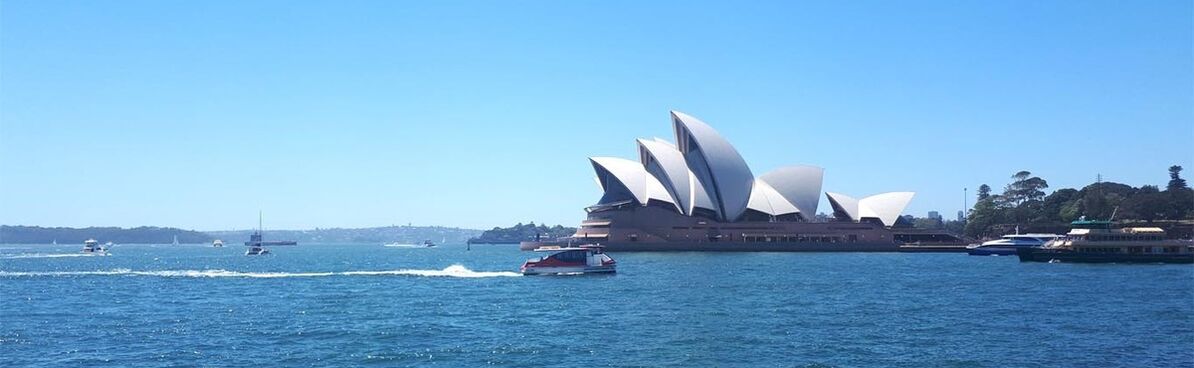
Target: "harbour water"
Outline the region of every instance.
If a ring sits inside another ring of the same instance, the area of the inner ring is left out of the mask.
[[[306,245],[275,248],[273,256],[245,257],[243,247],[116,245],[109,256],[78,256],[79,246],[0,245],[0,365],[7,366],[427,366],[635,366],[934,367],[1187,366],[1194,364],[1194,268],[1187,265],[1148,265],[1019,263],[1015,257],[973,257],[962,254],[762,253],[612,253],[620,268],[614,276],[522,277],[516,269],[531,254],[510,246],[441,245],[435,248],[384,247],[377,244]]]

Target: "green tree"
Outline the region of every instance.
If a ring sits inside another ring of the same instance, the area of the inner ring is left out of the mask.
[[[1035,222],[1068,222],[1063,215],[1063,209],[1071,204],[1076,202],[1079,197],[1079,191],[1071,188],[1064,188],[1053,192],[1044,198],[1038,217],[1033,220]]]
[[[1163,217],[1170,220],[1177,220],[1190,218],[1194,218],[1194,189],[1189,188],[1185,180],[1180,177],[1182,166],[1174,165],[1169,168],[1169,174],[1170,178],[1165,193],[1168,204]]]
[[[964,230],[966,236],[977,238],[989,235],[991,227],[1004,221],[1002,212],[996,203],[997,196],[992,196],[977,202],[968,217]]]
[[[1003,194],[1010,206],[1011,205],[1018,206],[1027,201],[1042,199],[1045,195],[1043,189],[1048,188],[1047,181],[1039,177],[1035,177],[1028,171],[1020,171],[1012,176],[1013,182],[1007,185]]]
[[[1124,200],[1134,195],[1137,189],[1127,185],[1113,182],[1098,182],[1085,187],[1079,192],[1082,199],[1082,215],[1086,216],[1090,219],[1110,219],[1112,214],[1116,212],[1116,209],[1122,205]]]
[[[1164,217],[1169,205],[1168,195],[1161,192],[1158,187],[1150,185],[1143,185],[1135,194],[1128,198],[1123,202],[1121,210],[1123,214],[1122,218],[1130,218],[1143,220],[1151,222]]]
[[[1179,191],[1183,189],[1187,189],[1188,187],[1185,180],[1179,176],[1183,168],[1179,165],[1174,165],[1169,168],[1170,182],[1169,180],[1167,187],[1167,191]]]
[[[978,201],[981,201],[986,199],[990,197],[991,188],[987,184],[983,184],[979,186],[978,191]]]

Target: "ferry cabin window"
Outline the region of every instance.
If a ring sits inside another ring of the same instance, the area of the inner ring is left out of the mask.
[[[585,261],[585,252],[581,251],[568,251],[557,254],[551,257],[558,260],[568,262],[578,262]]]

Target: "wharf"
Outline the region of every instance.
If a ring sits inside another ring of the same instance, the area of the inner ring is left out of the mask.
[[[906,244],[899,247],[899,252],[918,253],[964,253],[968,251],[967,244],[934,244],[930,245],[910,244]]]

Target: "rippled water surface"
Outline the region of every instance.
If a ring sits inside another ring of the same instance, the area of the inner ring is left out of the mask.
[[[1194,366],[1194,268],[1189,265],[1095,265],[1020,263],[1013,257],[973,257],[951,254],[615,253],[620,273],[612,276],[521,277],[513,271],[530,255],[512,246],[449,245],[428,249],[359,244],[280,247],[267,257],[246,257],[243,247],[117,245],[107,257],[78,256],[78,246],[0,245],[0,366],[483,366],[900,366],[989,367]]]

